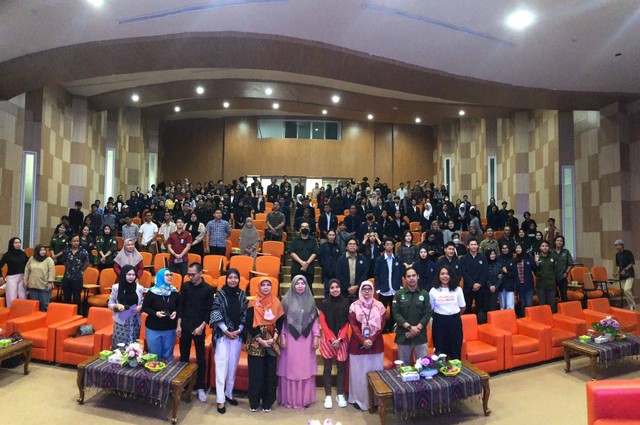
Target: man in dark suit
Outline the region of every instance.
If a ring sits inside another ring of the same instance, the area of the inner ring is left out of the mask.
[[[401,211],[397,210],[395,213],[394,219],[391,222],[391,227],[393,235],[394,242],[402,242],[405,231],[409,230],[409,227],[402,215]]]
[[[366,258],[358,254],[359,246],[358,240],[354,237],[350,237],[346,244],[346,254],[340,256],[336,262],[335,271],[335,276],[340,282],[342,292],[350,301],[354,301],[358,298],[359,290],[359,286],[363,281],[367,280],[368,264]],[[353,274],[351,271],[353,267]]]
[[[336,215],[332,212],[330,204],[324,204],[324,213],[320,215],[318,220],[318,224],[320,232],[320,239],[327,239],[327,232],[330,230],[336,230],[338,223]]]
[[[349,209],[349,214],[344,219],[344,223],[346,228],[346,232],[347,232],[353,237],[357,236],[357,233],[362,222],[363,221],[359,215],[357,215],[357,210],[355,205],[351,205]]]
[[[404,265],[402,259],[394,255],[394,241],[390,238],[385,238],[384,243],[384,253],[376,259],[374,267],[374,274],[376,290],[380,302],[386,307],[390,305],[393,299],[394,294],[402,287],[402,277],[404,273]],[[393,327],[393,319],[391,316],[385,325],[385,331],[390,332]]]
[[[280,188],[277,182],[276,178],[272,178],[271,182],[272,182],[267,188],[267,201],[270,202],[274,202],[278,199],[280,192]]]
[[[396,212],[396,211],[400,211],[403,217],[405,214],[405,210],[402,204],[401,204],[399,196],[395,195],[393,199],[393,202],[387,203],[386,207],[388,214],[390,217],[394,217]]]

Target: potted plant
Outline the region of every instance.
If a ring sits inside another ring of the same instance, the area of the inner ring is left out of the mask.
[[[594,330],[606,336],[609,341],[613,341],[618,333],[619,331],[619,325],[618,321],[614,319],[610,316],[607,316],[598,322],[593,322],[592,326]]]
[[[137,367],[142,360],[143,348],[139,342],[135,342],[128,345],[124,350],[122,362],[122,365],[128,363],[130,367]]]
[[[435,355],[427,356],[417,359],[415,367],[423,378],[430,379],[438,373],[439,366],[442,366],[442,363],[446,361],[446,355]]]

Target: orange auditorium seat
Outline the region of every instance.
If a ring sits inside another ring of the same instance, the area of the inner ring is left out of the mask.
[[[609,298],[613,298],[620,297],[620,305],[623,306],[623,292],[620,286],[620,282],[618,279],[618,288],[616,288],[612,285],[609,285],[609,280],[606,268],[601,266],[595,266],[591,268],[591,274],[593,282],[601,288],[605,290],[606,294]]]
[[[525,310],[525,318],[541,324],[548,327],[550,339],[546,345],[545,360],[564,356],[564,348],[561,346],[563,341],[577,338],[578,336],[586,334],[586,329],[585,322],[577,319],[552,313],[550,306],[546,305],[527,307]]]
[[[498,329],[486,324],[478,326],[476,314],[467,314],[461,316],[463,328],[463,332],[462,359],[470,361],[472,364],[489,373],[504,370],[505,366],[504,355],[505,357],[505,333]]]
[[[112,286],[116,283],[117,278],[115,273],[112,268],[106,268],[101,271],[99,280],[100,290],[99,294],[88,297],[88,305],[94,307],[106,307],[110,296],[110,290]]]
[[[251,272],[252,276],[256,276],[265,275],[279,279],[280,277],[280,272],[281,262],[279,257],[268,255],[270,256],[258,256],[255,261],[255,272]]]
[[[500,329],[505,332],[505,369],[511,369],[516,367],[540,362],[544,360],[545,349],[544,345],[548,338],[546,327],[542,325],[526,319],[516,319],[515,310],[501,310],[488,312],[488,324]]]
[[[33,341],[32,358],[53,363],[55,356],[55,352],[56,332],[58,328],[71,322],[82,319],[82,316],[77,314],[77,305],[73,304],[50,303],[46,313],[42,312],[34,313],[30,315],[24,316],[14,322],[14,331],[20,333],[25,340]]]
[[[619,322],[621,331],[635,333],[639,330],[638,326],[639,314],[635,311],[628,310],[616,307],[611,307],[608,299],[606,298],[588,299],[588,309],[606,314],[615,318]]]
[[[87,318],[62,325],[56,331],[55,361],[64,364],[77,365],[93,356],[97,355],[102,349],[111,348],[103,346],[103,341],[106,335],[112,333],[113,319],[113,313],[109,308],[91,307]],[[79,325],[92,324],[95,334],[77,337],[70,336],[76,334],[79,327]]]
[[[13,332],[13,320],[38,312],[39,308],[39,301],[33,300],[14,299],[10,308],[2,308],[0,311],[0,327],[3,331],[2,336],[10,336]]]
[[[242,277],[248,281],[251,277],[250,273],[254,268],[254,258],[249,256],[243,255],[237,255],[232,257],[229,263],[229,268],[236,268],[239,272],[241,277]]]
[[[269,254],[273,256],[277,256],[282,262],[285,250],[285,246],[283,242],[277,241],[264,241],[262,245],[262,254]]]
[[[205,255],[203,261],[203,269],[204,273],[215,279],[219,278],[222,274],[227,268],[227,257],[220,255]]]

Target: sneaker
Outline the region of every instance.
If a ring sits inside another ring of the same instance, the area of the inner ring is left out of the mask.
[[[337,395],[336,399],[340,408],[344,408],[347,407],[348,404],[346,399],[345,399],[344,395],[340,394],[338,395]]]
[[[205,403],[207,400],[207,395],[204,389],[198,389],[197,392],[198,398],[200,402]]]
[[[264,408],[261,410],[265,413],[268,413],[272,411],[273,410],[269,407],[270,408]]]
[[[257,412],[258,410],[258,408],[256,408],[250,407],[250,412]]]
[[[325,397],[324,407],[327,409],[331,409],[333,406],[332,399],[330,395],[329,395]]]

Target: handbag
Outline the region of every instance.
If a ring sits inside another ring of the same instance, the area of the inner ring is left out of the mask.
[[[91,335],[95,333],[93,326],[93,325],[89,324],[85,324],[87,325],[80,325],[78,328],[77,333],[72,337],[79,337],[84,336]]]

